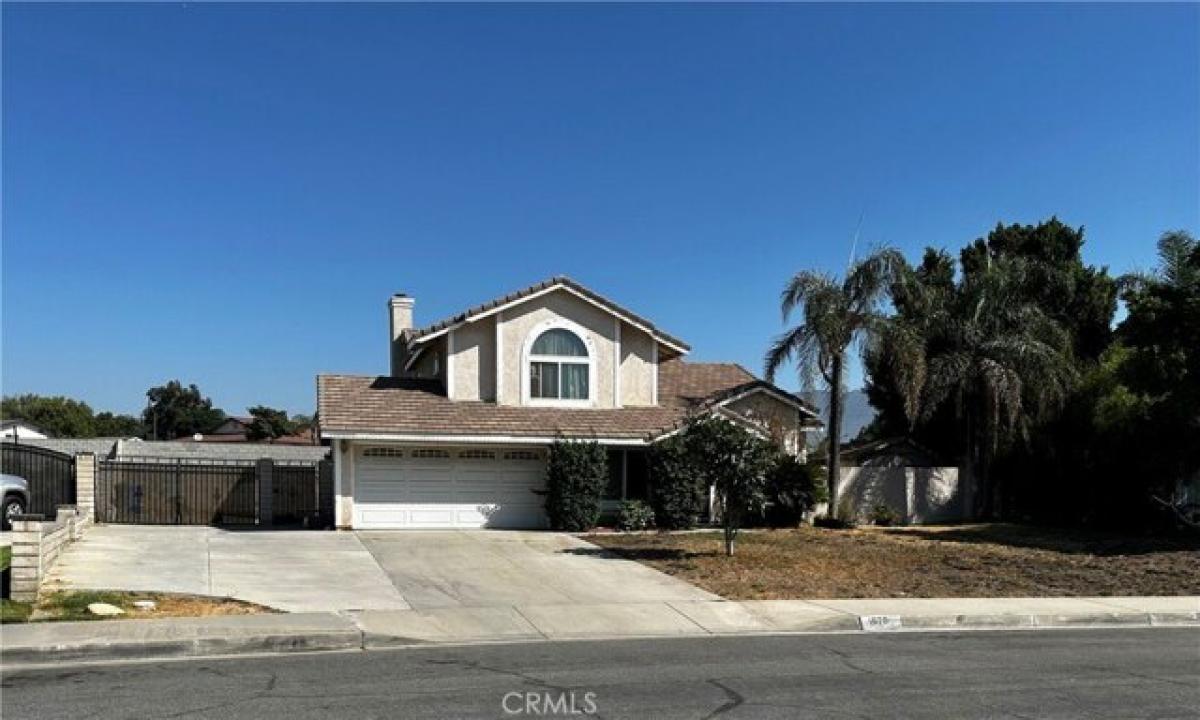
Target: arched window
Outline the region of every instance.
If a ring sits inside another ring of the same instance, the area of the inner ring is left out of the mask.
[[[539,335],[532,345],[529,356],[529,397],[533,399],[545,399],[587,401],[590,397],[589,378],[589,358],[586,345],[575,333],[563,328],[552,328]]]

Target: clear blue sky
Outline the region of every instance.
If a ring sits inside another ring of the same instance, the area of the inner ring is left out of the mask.
[[[787,276],[801,268],[843,269],[860,213],[864,245],[887,242],[915,255],[926,244],[956,249],[1001,221],[1035,222],[1052,214],[1087,229],[1087,259],[1119,272],[1153,265],[1153,243],[1164,228],[1200,228],[1200,11],[1197,6],[964,5],[576,6],[240,5],[6,5],[3,15],[3,393],[67,394],[105,410],[138,411],[147,387],[174,378],[196,383],[229,413],[260,403],[311,413],[317,371],[383,373],[387,367],[385,300],[395,290],[415,294],[420,324],[555,274],[568,274],[690,341],[697,360],[736,360],[758,371],[763,350],[780,327],[776,297]]]

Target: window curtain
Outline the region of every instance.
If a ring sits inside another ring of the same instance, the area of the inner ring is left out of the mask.
[[[532,347],[532,354],[536,355],[586,357],[587,352],[583,342],[573,333],[564,329],[551,329],[539,336]]]
[[[566,399],[588,399],[588,366],[584,364],[565,363],[560,365],[561,377],[561,398]]]

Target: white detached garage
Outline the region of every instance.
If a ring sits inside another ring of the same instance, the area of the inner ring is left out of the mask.
[[[364,445],[355,448],[352,469],[354,493],[354,527],[364,529],[416,529],[543,528],[547,526],[543,495],[538,493],[545,487],[546,455],[541,449],[415,447]]]

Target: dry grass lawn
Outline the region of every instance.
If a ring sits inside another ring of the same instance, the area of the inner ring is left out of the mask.
[[[264,607],[234,599],[163,593],[111,591],[59,591],[44,594],[33,608],[28,620],[37,621],[136,619],[254,614],[273,611]],[[126,612],[121,615],[108,617],[96,616],[87,611],[87,606],[92,603],[106,603],[119,607]],[[133,603],[141,600],[151,600],[157,604],[151,609],[138,609]]]
[[[1106,535],[1008,525],[960,526],[831,530],[812,528],[741,533],[734,558],[724,557],[720,532],[679,534],[613,534],[588,536],[590,541],[730,599],[792,599],[813,598],[1087,596],[1124,595],[1200,595],[1200,541]]]

